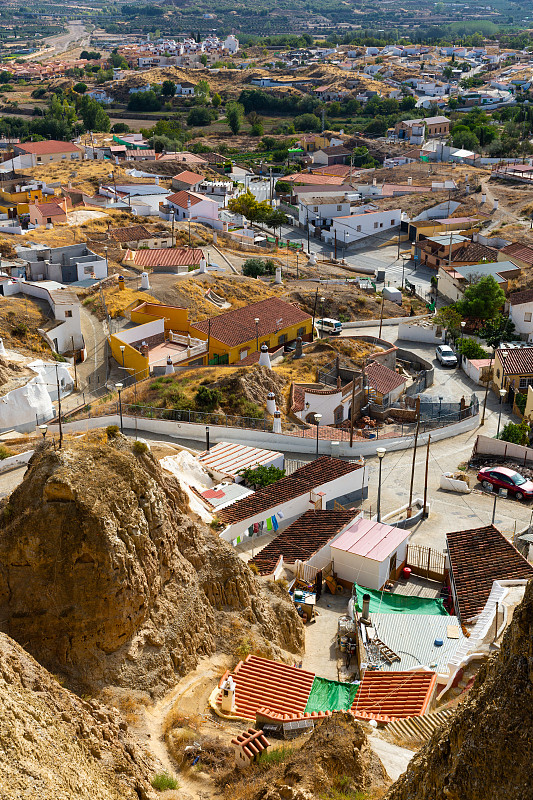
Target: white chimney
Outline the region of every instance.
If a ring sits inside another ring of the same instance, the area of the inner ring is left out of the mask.
[[[373,186],[377,186],[377,179],[375,178],[373,178],[372,183]]]
[[[230,714],[234,713],[236,709],[235,704],[235,690],[236,686],[233,679],[230,675],[223,684],[221,688],[221,709],[223,713]]]
[[[156,175],[155,178],[155,184],[158,185],[159,185],[159,176]]]
[[[481,203],[484,204],[486,203],[486,194],[484,193],[482,193],[481,198]]]
[[[150,288],[149,276],[147,272],[143,272],[141,275],[141,289],[145,290],[149,290]]]
[[[201,258],[199,268],[199,274],[203,274],[207,273],[207,263],[205,258]]]
[[[278,409],[274,412],[273,433],[281,434],[282,433],[281,420],[281,413]]]
[[[314,253],[310,253],[309,256],[308,265],[311,266],[315,266],[316,264],[316,254]]]
[[[174,367],[171,356],[169,355],[168,354],[165,370],[165,375],[173,374],[175,372]]]
[[[266,409],[268,414],[274,415],[276,408],[276,401],[274,392],[269,392],[267,396]]]
[[[259,362],[258,362],[260,366],[264,366],[271,369],[270,356],[268,350],[268,346],[264,343],[260,347],[261,352],[260,353]]]
[[[412,186],[412,181],[413,181],[412,177],[408,177],[407,180],[407,184],[408,186]]]
[[[494,199],[493,204],[493,211],[499,210],[498,209],[499,201],[498,199]]]
[[[276,266],[275,277],[275,285],[282,285],[282,273],[281,266],[277,267]]]
[[[0,338],[0,356],[5,356],[6,354],[5,345],[4,347],[3,339]]]

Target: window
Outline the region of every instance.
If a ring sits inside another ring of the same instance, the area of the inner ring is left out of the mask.
[[[317,213],[318,213],[318,206],[314,206],[313,209],[314,212]]]
[[[524,315],[524,322],[531,322],[532,317],[532,313],[530,312],[525,312]]]
[[[38,164],[42,163],[42,159],[39,155],[37,158],[37,162]]]
[[[297,336],[300,337],[304,336],[305,334],[305,327],[300,327],[297,331]]]
[[[357,225],[357,229],[356,227],[357,232],[361,232],[361,225]]]
[[[342,205],[337,205],[337,211],[341,211],[342,209]]]
[[[284,344],[287,340],[287,335],[285,334],[283,334],[279,336],[278,340],[278,344]]]
[[[391,223],[390,223],[393,227],[396,224],[395,219],[391,219]]]
[[[72,310],[66,310],[65,313],[65,318],[71,318],[73,314],[72,315]]]
[[[383,223],[379,223],[379,227],[382,228],[383,228]]]
[[[378,227],[378,223],[376,222],[374,222],[374,229],[377,229]]]
[[[245,359],[248,355],[248,348],[243,348],[245,349],[240,350],[240,360],[241,360]]]

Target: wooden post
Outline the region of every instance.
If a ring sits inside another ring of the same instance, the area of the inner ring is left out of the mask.
[[[381,339],[382,329],[383,320],[384,306],[384,298],[385,300],[383,293],[382,294],[382,300],[380,316],[380,320],[379,333],[378,338]]]
[[[410,518],[412,514],[412,502],[414,479],[417,445],[419,431],[420,421],[420,400],[421,399],[417,398],[417,424],[415,434],[415,438],[413,450],[413,454],[411,474],[410,487],[409,502],[407,512],[407,517]]]
[[[354,407],[355,399],[355,375],[352,378],[352,388],[351,405],[350,428],[350,448],[352,448],[353,444],[354,417],[355,411]]]
[[[431,439],[431,435],[429,433],[428,437],[426,457],[425,474],[424,492],[423,511],[423,517],[427,517],[427,495],[428,477],[429,457],[430,443]],[[429,571],[429,565],[428,568]]]
[[[74,340],[73,336],[71,337],[73,356],[74,367],[75,381],[75,385],[76,389],[78,388],[77,381],[77,377],[76,356],[76,352],[74,346]]]

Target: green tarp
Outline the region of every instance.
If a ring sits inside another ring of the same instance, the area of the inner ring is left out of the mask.
[[[410,596],[395,594],[368,589],[355,584],[354,585],[357,601],[357,608],[360,613],[362,611],[363,595],[370,594],[370,612],[381,613],[398,613],[411,614],[442,615],[449,616],[441,599],[431,599],[414,596]]]
[[[309,712],[344,710],[350,709],[356,694],[358,686],[350,683],[343,683],[315,676],[310,693],[304,712]]]

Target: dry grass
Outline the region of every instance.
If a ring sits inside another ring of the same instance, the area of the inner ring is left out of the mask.
[[[103,290],[107,311],[112,318],[123,316],[126,309],[134,303],[139,304],[143,302],[156,303],[160,302],[156,298],[150,295],[145,292],[137,291],[126,286],[122,291],[116,285]],[[96,316],[102,320],[105,316],[100,294],[99,292],[86,297],[82,304]]]
[[[16,350],[25,355],[50,355],[50,348],[37,330],[45,325],[49,320],[44,310],[40,303],[27,296],[21,298],[15,295],[11,297],[3,297],[0,306],[0,334],[6,348]]]

